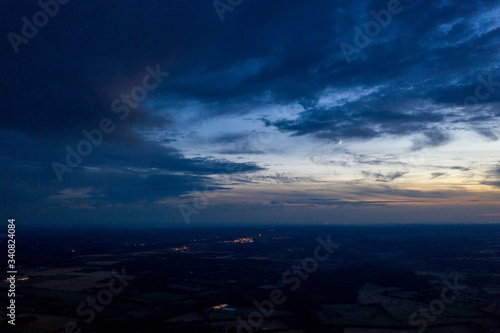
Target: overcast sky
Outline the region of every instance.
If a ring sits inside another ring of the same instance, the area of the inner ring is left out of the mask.
[[[74,1],[43,6],[33,1],[9,1],[0,6],[2,21],[0,145],[2,186],[0,212],[31,225],[181,226],[186,225],[239,224],[500,223],[500,61],[500,1],[323,1],[262,0],[180,1]]]

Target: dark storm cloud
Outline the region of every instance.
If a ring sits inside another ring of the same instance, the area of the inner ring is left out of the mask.
[[[422,110],[412,101],[407,102],[403,105],[395,105],[393,99],[382,96],[389,92],[385,92],[374,93],[360,101],[347,103],[342,106],[331,108],[311,108],[301,113],[298,118],[291,120],[282,120],[265,123],[269,126],[274,126],[282,131],[291,132],[295,135],[301,135],[312,134],[319,138],[338,140],[345,138],[370,139],[386,134],[393,135],[406,135],[420,133],[432,125],[442,123],[445,116],[434,111]],[[435,129],[424,133],[429,139],[429,144],[433,144],[446,141],[436,138]]]
[[[67,202],[61,194],[71,190],[76,191],[83,188],[89,188],[92,197],[79,198],[80,201],[97,208],[110,204],[126,204],[134,202],[142,202],[155,201],[167,197],[184,194],[195,188],[204,186],[209,181],[202,176],[198,177],[155,173],[148,170],[113,169],[80,169],[73,172],[71,177],[63,184],[51,180],[52,169],[40,165],[20,164],[12,164],[15,170],[4,166],[0,169],[6,174],[13,175],[5,184],[9,191],[3,199],[3,203],[7,202],[14,206],[21,203],[28,203],[56,207]],[[11,198],[12,194],[16,198]]]
[[[2,101],[0,117],[1,155],[6,164],[2,164],[6,198],[11,203],[36,202],[70,188],[92,187],[94,192],[101,194],[100,202],[122,203],[145,200],[149,201],[185,193],[210,182],[203,175],[223,173],[228,174],[263,170],[252,163],[234,163],[212,159],[208,157],[186,158],[176,149],[145,140],[135,128],[168,128],[171,123],[167,116],[157,115],[141,105],[131,109],[127,119],[121,121],[112,110],[112,102],[143,82],[147,66],[167,71],[175,62],[180,70],[186,64],[175,59],[181,52],[183,59],[189,58],[192,47],[209,35],[216,35],[217,26],[209,16],[203,15],[198,11],[212,9],[209,3],[192,5],[177,1],[167,5],[157,2],[131,4],[117,1],[105,2],[90,1],[85,3],[73,2],[59,8],[59,13],[27,44],[19,45],[20,53],[14,54],[7,38],[1,42],[6,58],[0,66],[2,77],[7,79],[1,80]],[[58,183],[51,166],[53,160],[65,164],[66,146],[74,148],[84,137],[81,131],[96,129],[103,118],[110,118],[117,129],[112,134],[104,136],[102,144],[94,148],[91,154],[83,159],[81,166],[70,173],[66,173],[62,184]],[[41,8],[34,4],[11,3],[3,8],[2,34],[12,31],[21,35],[22,16],[30,17]],[[154,97],[155,91],[151,91],[149,97]]]
[[[38,151],[35,144],[19,140],[25,144],[23,149],[16,149],[15,154],[9,154],[9,144],[2,151],[4,158],[0,171],[5,179],[3,183],[2,202],[13,206],[20,203],[42,203],[48,197],[53,197],[65,190],[90,187],[94,193],[98,194],[95,204],[99,206],[112,203],[126,203],[159,200],[166,197],[173,197],[188,193],[196,188],[204,188],[209,191],[220,188],[204,175],[221,174],[235,174],[263,170],[252,163],[234,163],[215,160],[207,158],[185,159],[174,150],[142,143],[136,150],[131,147],[109,144],[101,146],[107,153],[95,152],[84,166],[75,169],[65,176],[63,183],[58,181],[50,164],[50,158],[60,154],[60,150],[48,150]]]
[[[465,114],[444,112],[440,110],[446,106],[463,106],[467,96],[474,96],[480,82],[479,78],[493,74],[494,84],[498,85],[500,74],[496,52],[498,45],[500,30],[496,28],[490,31],[477,28],[473,21],[481,19],[477,12],[486,10],[494,4],[481,2],[462,6],[459,2],[443,5],[439,2],[428,3],[420,2],[410,6],[387,27],[388,33],[399,34],[393,39],[370,46],[363,51],[363,57],[347,65],[341,60],[332,62],[309,86],[317,88],[312,94],[318,94],[322,88],[331,87],[347,89],[358,86],[367,88],[381,86],[381,91],[362,98],[358,101],[331,108],[317,108],[315,99],[306,96],[305,111],[295,119],[286,119],[266,123],[296,135],[312,134],[318,137],[336,140],[343,138],[368,139],[386,134],[395,135],[405,135],[422,132],[427,138],[416,143],[414,149],[418,150],[426,146],[435,146],[447,143],[450,138],[441,130],[436,128],[436,124],[444,124],[448,121],[466,122],[469,117]],[[500,92],[496,87],[487,100],[479,99],[480,103],[489,105],[499,100]],[[458,22],[445,33],[443,25]],[[383,8],[381,3],[370,3],[369,8]],[[427,108],[423,106],[426,101],[435,104]],[[450,79],[459,80],[460,84],[450,84]],[[486,120],[498,116],[492,112]],[[485,93],[485,86],[480,92]]]

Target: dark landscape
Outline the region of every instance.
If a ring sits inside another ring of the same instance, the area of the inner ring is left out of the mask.
[[[287,227],[263,228],[258,227],[112,230],[106,229],[72,230],[61,231],[53,229],[27,230],[18,236],[18,257],[23,258],[24,264],[18,268],[17,302],[18,322],[13,332],[64,332],[64,324],[74,321],[81,332],[318,332],[417,332],[426,320],[426,332],[498,332],[500,325],[500,226],[475,225],[465,226]],[[107,304],[97,304],[95,311],[86,303],[77,314],[78,306],[107,288],[114,272],[126,277],[124,288]],[[447,281],[458,289],[450,288],[447,297],[455,299],[442,310],[436,305],[438,316],[428,312],[432,321],[418,312],[440,298]],[[313,259],[303,268],[304,259],[313,257],[319,238],[330,244],[318,253],[323,257],[329,256],[315,267]],[[282,304],[269,306],[270,294],[274,290],[281,290],[283,294],[279,299]],[[242,325],[253,311],[255,320],[249,324],[261,324],[256,327]],[[2,315],[2,330],[7,329],[6,316]],[[413,326],[408,319],[415,313]],[[260,311],[255,303],[264,305]]]

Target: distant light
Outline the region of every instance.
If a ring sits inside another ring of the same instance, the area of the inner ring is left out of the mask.
[[[341,141],[340,139],[339,144],[342,144],[342,140]]]

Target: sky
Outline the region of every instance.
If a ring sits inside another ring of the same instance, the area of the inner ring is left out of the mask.
[[[69,226],[92,225],[108,227],[306,224],[341,224],[500,223],[500,61],[500,1],[396,1],[195,0],[95,1],[5,1],[1,7],[1,92],[0,134],[1,216],[13,217],[31,226]]]

